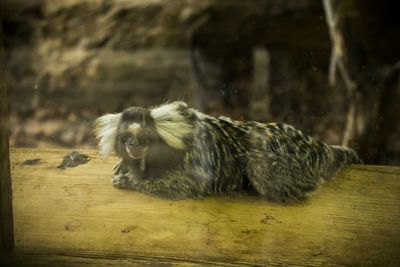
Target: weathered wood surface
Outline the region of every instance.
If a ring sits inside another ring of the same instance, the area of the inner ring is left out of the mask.
[[[9,149],[9,143],[8,138],[9,134],[8,119],[8,111],[7,94],[5,82],[4,50],[3,46],[2,23],[0,19],[0,254],[11,252],[14,245],[13,234],[13,223],[12,200],[11,179],[10,172]]]
[[[93,151],[79,151],[90,156],[91,160],[86,164],[63,170],[56,168],[68,150],[11,149],[16,248],[13,257],[2,260],[14,265],[22,264],[82,266],[92,264],[96,266],[116,266],[153,264],[194,265],[200,264],[229,265],[333,266],[341,265],[400,266],[400,167],[370,166],[355,166],[344,169],[333,181],[322,186],[308,202],[294,205],[280,205],[255,197],[232,198],[226,197],[212,197],[201,200],[169,201],[157,199],[137,192],[116,189],[111,186],[110,178],[115,157],[104,161]],[[37,165],[23,165],[25,160],[41,158]]]

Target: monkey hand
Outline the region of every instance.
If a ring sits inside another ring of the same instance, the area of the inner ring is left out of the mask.
[[[113,171],[114,175],[125,174],[129,172],[129,170],[125,164],[124,165],[122,160],[120,161],[113,167]]]
[[[112,183],[114,187],[124,189],[132,189],[137,182],[137,177],[133,174],[134,173],[130,171],[128,172],[123,172],[115,173],[112,179]]]

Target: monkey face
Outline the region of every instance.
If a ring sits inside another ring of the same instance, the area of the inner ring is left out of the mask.
[[[99,152],[105,158],[114,152],[121,158],[127,161],[137,161],[139,158],[141,163],[146,159],[152,161],[158,160],[161,155],[168,155],[164,158],[169,158],[171,154],[184,151],[186,147],[185,142],[191,138],[193,133],[193,126],[190,119],[186,114],[188,109],[185,103],[177,101],[172,103],[149,109],[138,107],[132,107],[127,109],[120,113],[112,114],[106,114],[96,119],[95,125],[96,136],[99,140]]]
[[[130,158],[135,159],[140,159],[146,156],[148,151],[149,141],[146,137],[146,129],[142,127],[137,123],[133,123],[129,125],[126,125],[125,129],[121,131],[117,138],[117,151],[122,152],[121,154],[127,154]]]
[[[148,152],[149,147],[150,143],[149,132],[152,122],[147,110],[142,108],[134,107],[136,108],[130,108],[126,110],[122,113],[121,120],[118,129],[116,149],[117,153],[125,158],[128,158],[136,160],[145,158]]]
[[[121,159],[124,166],[133,171],[142,178],[155,177],[160,177],[170,170],[177,168],[181,165],[186,149],[186,141],[188,144],[193,136],[193,126],[191,119],[188,115],[188,109],[186,104],[180,101],[149,109],[138,107],[132,107],[124,110],[123,112],[114,114],[106,114],[96,119],[95,125],[96,136],[99,140],[99,152],[105,158],[114,152]]]

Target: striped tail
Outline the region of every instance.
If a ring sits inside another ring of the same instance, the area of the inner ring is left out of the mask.
[[[348,147],[331,145],[330,147],[332,150],[334,154],[335,161],[340,165],[351,164],[363,164],[363,162],[358,155],[355,150],[352,149]]]
[[[329,145],[330,148],[333,153],[333,159],[327,168],[324,176],[326,180],[330,180],[335,174],[337,172],[341,169],[346,165],[353,164],[363,164],[363,162],[354,150],[348,147],[343,146]]]

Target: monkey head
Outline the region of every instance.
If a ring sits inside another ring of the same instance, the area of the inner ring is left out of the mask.
[[[154,141],[154,122],[148,110],[140,107],[131,107],[122,112],[117,131],[115,147],[116,154],[125,159],[139,160],[145,158],[148,152],[150,144]]]
[[[177,101],[168,104],[148,109],[140,107],[130,107],[119,113],[103,115],[96,120],[96,134],[99,141],[99,152],[105,158],[114,152],[118,156],[126,163],[132,166],[140,162],[140,168],[143,172],[146,164],[150,163],[154,170],[163,170],[162,166],[173,166],[172,160],[178,162],[182,154],[186,149],[186,144],[193,134],[193,126],[191,120],[187,114],[188,106],[183,102]]]

